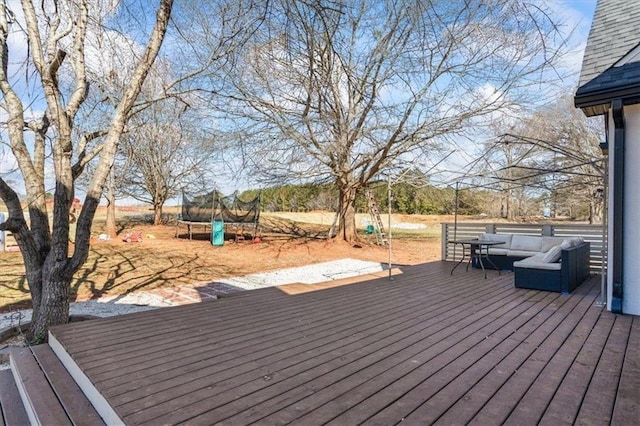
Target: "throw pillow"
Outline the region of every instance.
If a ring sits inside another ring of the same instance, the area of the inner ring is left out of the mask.
[[[573,245],[572,240],[570,239],[565,239],[560,245],[559,247],[562,249],[567,249],[572,247]]]
[[[561,247],[559,246],[555,246],[545,253],[541,260],[542,262],[547,263],[553,263],[558,261],[561,257]]]

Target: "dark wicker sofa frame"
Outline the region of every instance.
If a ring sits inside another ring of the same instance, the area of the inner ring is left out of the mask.
[[[580,285],[590,274],[589,262],[590,254],[590,243],[584,242],[576,246],[561,251],[561,270],[550,270],[522,267],[515,267],[515,287],[520,288],[533,289],[565,293],[569,293]]]
[[[583,282],[589,275],[590,243],[584,242],[578,245],[561,251],[561,270],[549,270],[533,268],[518,267],[514,267],[513,262],[527,258],[512,256],[490,254],[489,258],[496,268],[502,270],[510,270],[515,272],[515,287],[520,288],[534,289],[567,293],[570,292]],[[474,256],[473,263],[473,268],[480,268],[480,265]],[[488,262],[483,262],[484,268],[493,268]]]
[[[514,269],[513,263],[524,259],[527,257],[513,256],[503,255],[489,254],[488,258],[498,270],[508,270],[513,271]],[[481,269],[478,258],[474,255],[473,260],[472,267],[477,269]],[[484,269],[494,269],[489,262],[483,262]]]

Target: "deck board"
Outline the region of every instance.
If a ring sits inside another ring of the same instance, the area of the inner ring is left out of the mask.
[[[304,407],[309,410],[340,395],[355,396],[354,387],[373,378],[395,376],[399,371],[389,371],[414,368],[414,360],[421,357],[426,358],[437,355],[446,349],[442,336],[451,336],[453,324],[434,333],[433,329],[420,324],[416,324],[406,329],[407,337],[401,340],[394,336],[395,342],[383,342],[383,346],[366,346],[356,354],[360,357],[347,364],[341,359],[328,365],[333,369],[328,373],[323,375],[299,388],[292,383],[287,383],[286,387],[289,400],[283,402],[280,397],[280,404],[277,408],[295,403],[297,411]],[[271,417],[267,417],[263,420],[269,423],[280,423],[292,420],[279,411]],[[466,342],[473,331],[467,331],[459,334],[458,339]],[[476,319],[481,321],[483,315],[486,311],[480,310]],[[311,393],[306,399],[300,400],[305,390]],[[238,423],[244,423],[249,419],[237,419]],[[481,326],[478,322],[476,329]],[[293,378],[299,380],[298,376]],[[327,368],[326,363],[323,368]]]
[[[613,415],[612,424],[640,424],[640,398],[638,398],[638,391],[640,387],[640,318],[634,317],[633,319],[631,333],[628,342],[624,360],[623,371],[624,373],[621,378],[616,400],[616,406]]]
[[[455,418],[456,422],[473,421],[479,424],[495,423],[505,419],[518,399],[518,389],[522,392],[528,381],[520,380],[523,376],[523,366],[533,353],[567,316],[583,299],[578,297],[564,298],[558,294],[552,299],[538,305],[539,311],[520,327],[515,329],[509,340],[516,340],[507,342],[498,349],[487,354],[484,362],[489,371],[476,383],[457,383],[458,389],[465,387],[471,391],[460,396],[455,389],[449,389],[434,400],[442,406],[436,408],[429,400],[422,404],[413,412],[413,407],[417,406],[424,395],[431,396],[430,388],[431,382],[427,381],[420,387],[407,394],[405,398],[374,417],[373,420],[392,421],[406,416],[407,420],[426,419],[433,416],[432,421],[438,420],[436,414],[448,412],[453,415],[442,420],[443,425]],[[470,409],[455,408],[449,411],[449,405],[462,400]],[[412,410],[404,414],[398,409],[400,404],[407,405]],[[459,398],[453,401],[452,393]],[[446,400],[443,407],[442,399]]]
[[[620,381],[626,346],[633,317],[629,316],[616,316],[614,323],[596,367],[594,375],[587,390],[580,410],[576,419],[576,423],[610,424],[616,398],[618,392],[608,392],[600,390],[617,389]]]
[[[504,313],[495,320],[478,321],[466,327],[463,335],[452,334],[448,336],[444,345],[435,345],[416,356],[403,360],[383,374],[370,379],[359,386],[348,390],[339,400],[335,399],[298,420],[303,423],[310,419],[321,422],[333,420],[335,424],[353,424],[367,420],[370,413],[382,410],[391,403],[408,394],[416,394],[420,400],[429,393],[435,394],[480,357],[488,353],[497,341],[501,340],[501,333],[506,322],[518,320],[518,316],[526,309],[524,304],[512,302],[504,305],[502,309]],[[337,406],[349,409],[335,419]]]
[[[172,413],[182,404],[188,402],[199,401],[202,408],[193,407],[194,411],[204,408],[208,408],[211,403],[220,403],[219,395],[225,388],[219,390],[219,386],[215,389],[211,390],[203,385],[208,383],[208,379],[204,378],[193,380],[182,378],[188,384],[184,387],[171,389],[168,391],[176,395],[176,399],[168,401],[158,408],[153,410],[153,414],[157,414],[165,412],[172,415],[182,415],[182,413]],[[403,308],[398,315],[403,320],[405,329],[408,326],[405,317],[408,311],[402,304]],[[333,364],[322,361],[321,366],[322,372],[326,375],[325,371]],[[265,359],[262,364],[270,366],[267,369],[273,369],[273,365],[274,359]],[[376,305],[368,305],[366,312],[375,312],[377,309]],[[366,352],[366,347],[361,341],[357,347],[361,352]],[[346,303],[341,306],[347,311],[351,311],[351,303]],[[378,303],[382,306],[390,300],[379,298]],[[370,329],[370,323],[365,319],[364,330]],[[311,363],[319,363],[319,360],[311,358]],[[384,349],[379,349],[377,354],[379,357]],[[262,382],[262,375],[259,375],[258,383]],[[282,353],[289,356],[291,351],[287,351]],[[259,358],[259,354],[254,354],[253,359]],[[331,327],[324,327],[331,333]],[[287,359],[288,364],[295,360]],[[169,417],[167,421],[171,422],[173,417]],[[391,343],[384,343],[388,348]],[[270,385],[275,382],[271,378]],[[320,348],[326,343],[321,342]],[[387,322],[390,315],[386,315]],[[290,386],[288,382],[283,385]],[[338,308],[334,305],[334,311]],[[235,384],[236,380],[229,384]],[[140,417],[135,417],[136,421]],[[208,402],[206,399],[212,399]],[[413,336],[410,341],[414,340]],[[222,365],[221,368],[227,367]],[[198,375],[202,376],[203,372]],[[147,397],[146,400],[152,399]]]
[[[21,399],[12,374],[10,370],[0,370],[0,426],[23,425],[29,424],[29,419]]]
[[[599,318],[584,344],[580,349],[580,352],[568,370],[553,398],[540,421],[547,424],[568,424],[574,422],[583,400],[584,392],[588,387],[607,340],[615,319],[614,315],[603,315],[599,311]]]
[[[333,312],[323,313],[322,317],[310,317],[304,311],[298,318],[289,318],[282,324],[277,324],[268,330],[255,324],[247,327],[252,334],[240,334],[238,330],[234,329],[236,335],[230,340],[226,340],[225,347],[226,352],[233,351],[232,356],[235,358],[244,352],[255,354],[259,347],[251,343],[251,339],[274,328],[278,328],[278,338],[262,344],[269,346],[283,345],[289,341],[298,341],[300,326],[297,322],[304,318],[309,326],[303,328],[305,336],[312,336],[316,338],[323,334],[333,334],[332,328],[346,320],[350,321],[352,327],[357,319],[358,310],[354,310],[355,314],[350,312],[350,317],[338,316]],[[189,358],[201,362],[205,361],[204,357],[215,358],[218,363],[223,359],[224,354],[209,352],[203,355],[194,353],[198,347],[206,346],[208,341],[203,341],[204,336],[196,336],[194,343],[195,347],[184,346],[176,353],[163,355],[165,363],[181,363],[182,357],[188,354],[192,354]],[[378,318],[383,321],[389,308],[384,306],[384,301],[377,310],[375,317],[369,316],[365,318],[360,317],[359,321],[370,322]],[[212,335],[210,339],[219,342],[223,339],[221,335]],[[149,358],[144,360],[146,370],[149,366]],[[121,373],[129,375],[131,371],[121,371]],[[322,322],[318,319],[332,320]],[[124,366],[120,364],[120,369]]]
[[[623,423],[637,419],[640,324],[635,317],[614,315],[594,305],[599,293],[599,279],[591,278],[570,295],[519,289],[513,287],[513,274],[490,271],[486,280],[481,271],[459,269],[451,276],[452,262],[436,262],[400,268],[403,274],[314,291],[291,295],[274,288],[238,293],[213,301],[55,327],[51,331],[126,424],[244,424],[255,422],[266,424],[392,424],[404,420],[407,424],[452,423],[571,423],[589,419],[589,423],[607,423],[615,418]]]
[[[343,421],[362,421],[378,411],[377,419],[391,419],[399,415],[405,417],[409,412],[404,408],[410,405],[417,408],[413,416],[425,419],[419,412],[427,411],[425,415],[436,419],[441,411],[446,411],[451,405],[449,401],[454,396],[460,399],[469,388],[469,383],[476,383],[520,342],[514,335],[514,330],[523,326],[530,316],[540,308],[523,303],[520,309],[515,309],[501,319],[501,324],[495,323],[499,328],[492,330],[472,348],[449,362],[441,364],[437,371],[432,366],[424,367],[432,371],[422,374],[414,374],[403,381],[411,380],[411,384],[403,386],[399,383],[394,383],[382,392],[373,395],[367,402],[345,413],[336,419],[336,425]],[[554,300],[557,295],[539,293],[538,302],[544,304],[546,300]],[[376,410],[371,410],[374,403]],[[395,396],[390,401],[389,396]]]
[[[417,333],[420,329],[413,324],[422,324],[422,332],[433,334],[454,323],[461,317],[458,312],[456,317],[451,314],[449,318],[443,318],[438,323],[434,322],[429,329],[429,316],[411,317],[410,313],[395,319],[394,329],[367,326],[368,331],[373,334],[371,338],[348,342],[349,344],[335,349],[328,353],[329,357],[324,356],[320,359],[310,359],[309,365],[317,365],[313,369],[304,371],[299,370],[287,371],[281,371],[280,374],[287,374],[289,380],[279,387],[273,386],[267,392],[260,395],[261,399],[265,399],[266,396],[275,397],[277,401],[281,401],[288,394],[298,397],[304,393],[304,389],[295,389],[294,386],[299,386],[315,378],[326,380],[323,376],[326,372],[350,363],[354,363],[369,353],[387,349],[401,344],[403,340],[411,342],[416,339]],[[267,405],[273,406],[274,401],[267,401],[256,409],[263,411]],[[313,392],[316,387],[322,388],[324,385],[316,383],[314,389],[307,384],[307,392]],[[237,402],[235,407],[225,407],[227,412],[232,412],[242,405]],[[278,395],[283,389],[282,385],[286,391],[282,395]],[[453,311],[450,306],[443,308]],[[223,411],[218,410],[218,415]]]
[[[516,358],[511,370],[509,378],[492,397],[473,420],[474,423],[483,424],[493,421],[503,422],[507,419],[533,383],[550,360],[558,346],[567,339],[571,332],[586,310],[591,308],[596,298],[595,294],[590,298],[581,298],[578,304],[571,303],[578,297],[571,298],[567,303],[562,304],[546,322],[517,348],[515,354]],[[525,400],[525,406],[530,410],[535,408]],[[529,415],[533,417],[535,412],[529,411]]]

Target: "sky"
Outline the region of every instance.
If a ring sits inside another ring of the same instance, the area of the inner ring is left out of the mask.
[[[575,29],[570,39],[571,53],[565,57],[565,63],[572,73],[565,83],[569,87],[576,87],[579,75],[583,54],[597,1],[595,0],[546,0],[547,3],[562,21],[566,22],[566,30]],[[0,173],[5,172],[10,168],[15,166],[11,155],[8,151],[6,146],[0,146]],[[235,189],[244,189],[237,187],[238,183],[237,178],[235,181],[227,182],[219,182],[216,184],[224,190],[228,188],[227,192],[231,192]]]
[[[582,60],[597,0],[547,0],[547,4],[555,14],[553,18],[564,23],[563,30],[569,38],[569,53],[563,57],[563,63],[568,75],[562,80],[562,91],[571,92],[577,89]],[[459,178],[459,174],[469,170],[480,155],[479,149],[484,147],[475,140],[456,140],[456,151],[443,162],[433,169],[432,183],[448,185]],[[434,164],[451,152],[447,151],[438,156],[428,159]]]
[[[566,60],[571,62],[572,69],[575,71],[575,84],[577,84],[578,76],[582,63],[582,59],[588,36],[591,25],[592,19],[597,2],[596,0],[550,0],[549,4],[554,6],[555,12],[557,12],[561,20],[565,21],[565,30],[569,31],[573,29],[573,33],[570,36],[570,44],[572,51]]]
[[[590,22],[594,12],[597,0],[575,0],[571,1],[560,1],[559,3],[565,4],[569,7],[577,10],[588,18]]]
[[[564,23],[563,29],[569,40],[570,51],[563,59],[563,64],[566,68],[568,76],[563,80],[562,85],[568,92],[577,89],[582,60],[597,0],[542,0],[549,6],[554,14],[553,18]],[[432,170],[465,170],[465,166],[477,157],[478,141],[466,141],[457,146],[457,152]],[[237,189],[241,190],[260,185],[253,182],[240,181],[236,178],[232,178],[226,181],[221,176],[216,182],[217,187],[225,193],[230,193]],[[421,163],[423,170],[428,170],[435,163],[451,152],[447,150],[440,155],[427,159],[431,164],[426,164],[421,160],[415,161]],[[445,173],[438,176],[433,176],[434,183],[439,179],[449,180],[452,176]]]

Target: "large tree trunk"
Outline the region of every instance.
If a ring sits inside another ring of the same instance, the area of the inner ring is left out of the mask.
[[[117,233],[116,230],[116,211],[115,196],[113,192],[113,188],[109,188],[109,189],[106,195],[107,205],[106,218],[105,233],[111,238],[115,238]]]
[[[107,180],[107,190],[105,196],[107,204],[105,232],[110,238],[115,238],[117,233],[116,230],[116,201],[115,190],[114,173],[114,169],[112,166],[109,176]]]
[[[163,205],[161,204],[155,204],[154,207],[154,219],[153,224],[156,225],[162,225],[163,221],[162,220],[162,215]]]
[[[68,322],[69,318],[69,301],[71,285],[71,276],[60,277],[58,282],[51,273],[48,280],[43,282],[43,287],[42,296],[37,311],[34,304],[34,309],[30,327],[26,338],[33,344],[41,343],[47,340],[47,334],[48,330],[51,325],[64,324]]]
[[[338,237],[349,243],[355,243],[359,241],[359,238],[356,231],[355,202],[357,192],[357,188],[352,185],[347,185],[344,187],[339,187],[339,194],[338,219],[338,227],[336,235]]]
[[[49,235],[45,205],[30,208],[31,230],[27,227],[17,194],[0,178],[0,196],[10,209],[7,229],[12,231],[22,252],[32,297],[34,311],[28,338],[30,342],[46,341],[49,326],[69,322],[69,300],[73,275],[87,259],[89,253],[91,225],[102,194],[108,173],[113,164],[116,149],[130,112],[161,46],[169,21],[173,0],[161,0],[156,16],[156,22],[142,58],[136,67],[114,113],[100,151],[100,159],[88,187],[86,199],[79,217],[73,255],[69,257],[69,215],[74,195],[74,184],[77,174],[72,162],[74,145],[72,139],[74,119],[88,93],[83,47],[87,28],[89,9],[86,3],[82,3],[73,27],[73,47],[70,59],[76,78],[76,87],[67,100],[58,87],[58,72],[66,54],[63,50],[54,49],[58,40],[45,39],[47,48],[43,48],[38,15],[33,3],[25,0],[22,4],[33,64],[39,74],[47,104],[47,115],[55,129],[56,136],[51,143],[56,185],[54,197],[53,226]],[[8,16],[4,7],[0,5],[0,89],[10,112],[9,128],[11,148],[24,178],[29,204],[41,199],[44,204],[44,163],[37,154],[45,152],[40,138],[36,138],[36,158],[33,162],[22,136],[25,125],[21,101],[9,83],[6,73],[8,60],[7,52]],[[42,126],[33,129],[37,134],[45,135],[47,122],[43,121]],[[54,31],[52,37],[59,37]]]

